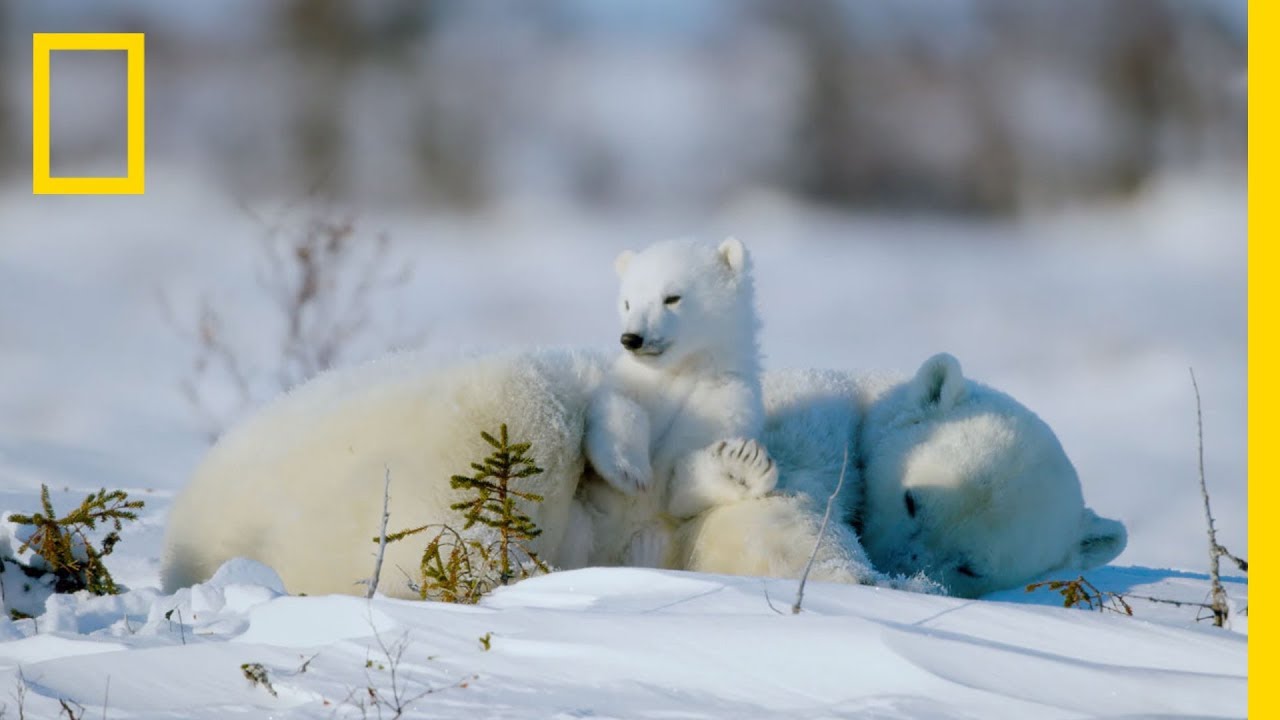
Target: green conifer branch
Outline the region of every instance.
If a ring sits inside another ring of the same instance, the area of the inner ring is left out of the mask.
[[[450,488],[464,492],[464,499],[451,504],[450,508],[461,513],[463,521],[461,531],[448,525],[427,525],[387,535],[387,542],[397,541],[432,528],[439,528],[436,535],[427,545],[420,560],[418,592],[423,599],[434,597],[447,602],[476,602],[482,594],[495,586],[536,571],[547,572],[551,569],[525,544],[542,533],[531,517],[520,510],[520,501],[535,503],[544,501],[542,495],[513,487],[513,482],[543,473],[530,456],[532,443],[511,443],[507,425],[502,423],[496,435],[481,431],[481,437],[493,450],[483,461],[470,463],[473,475],[454,475],[450,477]],[[475,538],[464,538],[461,532],[479,525],[497,530],[497,539],[487,543]],[[527,559],[513,564],[516,555]]]
[[[130,500],[124,490],[108,491],[104,488],[87,496],[81,505],[59,518],[53,507],[47,485],[42,484],[40,502],[42,511],[30,515],[12,514],[9,519],[15,523],[34,526],[35,530],[19,548],[19,554],[31,549],[42,559],[55,578],[55,592],[73,592],[84,589],[98,595],[119,593],[119,589],[106,567],[103,558],[111,553],[119,540],[123,522],[136,520],[145,503],[140,500]],[[112,530],[101,541],[100,548],[94,548],[87,531],[96,530],[100,522],[111,526]],[[82,552],[77,554],[76,547],[82,547]]]

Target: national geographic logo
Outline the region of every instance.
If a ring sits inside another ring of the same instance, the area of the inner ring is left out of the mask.
[[[35,33],[33,37],[33,194],[143,194],[145,190],[145,41],[142,33]],[[56,51],[122,51],[126,53],[127,101],[127,158],[126,171],[124,177],[50,177],[50,55]]]

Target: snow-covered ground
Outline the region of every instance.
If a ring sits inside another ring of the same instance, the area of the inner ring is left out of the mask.
[[[359,716],[345,701],[391,686],[373,629],[390,645],[408,632],[401,676],[410,695],[439,687],[412,705],[422,717],[915,717],[1244,716],[1246,616],[1237,613],[1230,632],[1195,622],[1196,609],[1133,602],[1135,618],[1048,607],[1058,596],[1013,590],[976,602],[853,587],[816,586],[799,617],[777,616],[765,601],[765,587],[780,607],[790,601],[791,583],[615,569],[566,573],[522,583],[473,608],[378,600],[276,597],[232,571],[229,583],[167,598],[156,593],[159,544],[168,505],[205,448],[202,422],[177,389],[190,370],[192,346],[164,321],[163,305],[190,319],[201,296],[223,309],[228,333],[250,368],[271,363],[279,328],[254,281],[260,228],[223,193],[171,168],[153,167],[146,196],[132,198],[32,197],[24,186],[0,190],[0,510],[33,511],[43,482],[63,508],[97,487],[124,488],[149,504],[141,521],[129,526],[109,566],[134,591],[117,599],[56,599],[43,617],[0,625],[0,701],[13,708],[18,667],[27,681],[27,717],[54,717],[59,697],[108,710],[107,717]],[[1127,203],[1005,222],[835,214],[768,195],[745,197],[706,217],[604,217],[518,201],[481,216],[436,215],[399,209],[359,209],[368,236],[385,229],[415,269],[410,285],[378,299],[375,339],[422,336],[427,347],[583,344],[607,349],[616,338],[611,261],[618,250],[676,234],[737,234],[755,252],[767,366],[911,369],[936,350],[955,353],[970,375],[1012,393],[1054,426],[1080,472],[1089,505],[1129,526],[1130,546],[1112,567],[1088,575],[1102,589],[1197,601],[1205,599],[1205,542],[1197,483],[1195,405],[1186,368],[1194,367],[1204,401],[1206,471],[1223,544],[1245,555],[1245,202],[1242,186],[1170,179]],[[248,684],[239,666],[262,662],[280,697]],[[1238,609],[1247,603],[1247,584],[1228,583]],[[378,350],[373,339],[351,359]],[[489,652],[477,639],[492,632]]]
[[[20,670],[30,690],[25,698],[27,717],[54,717],[62,698],[113,717],[363,717],[392,717],[391,708],[373,709],[374,699],[395,705],[397,692],[408,717],[439,718],[903,718],[1244,717],[1246,691],[1245,637],[1168,620],[1174,614],[1143,606],[1143,619],[1001,602],[956,600],[875,588],[815,585],[807,589],[805,610],[794,616],[788,610],[794,582],[615,568],[556,573],[498,590],[476,607],[353,597],[283,597],[258,565],[243,561],[207,583],[165,598],[149,590],[89,601],[52,603],[40,635],[4,628],[11,640],[0,645],[0,687],[16,687]],[[262,665],[271,691],[246,679],[242,665]],[[1172,580],[1156,575],[1140,579],[1134,589],[1164,591]]]

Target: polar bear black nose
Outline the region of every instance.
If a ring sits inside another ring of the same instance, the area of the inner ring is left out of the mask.
[[[643,344],[643,337],[637,334],[631,333],[626,333],[622,335],[620,340],[622,345],[629,350],[635,350],[640,348]]]

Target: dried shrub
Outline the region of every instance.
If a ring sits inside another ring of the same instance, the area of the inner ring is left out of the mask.
[[[1100,612],[1109,611],[1132,616],[1134,612],[1121,593],[1101,590],[1082,576],[1072,580],[1055,580],[1033,583],[1026,586],[1026,591],[1031,592],[1043,588],[1058,592],[1063,598],[1063,607],[1079,607]]]

